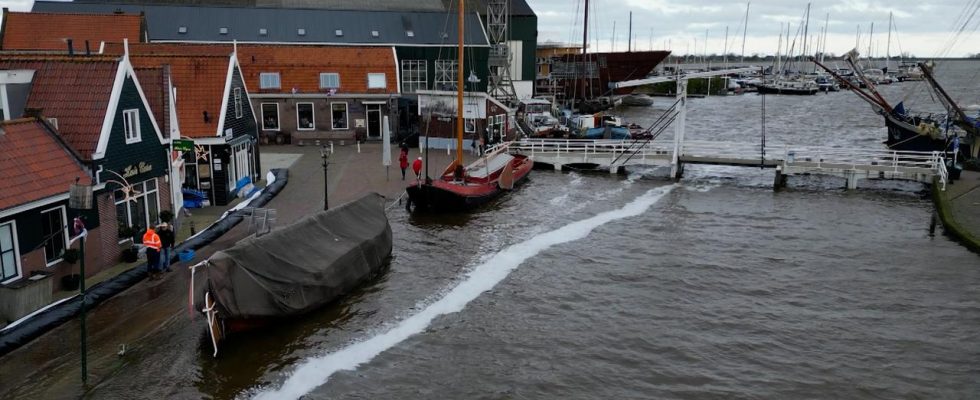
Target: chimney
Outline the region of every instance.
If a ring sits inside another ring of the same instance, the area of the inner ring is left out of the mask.
[[[67,43],[68,53],[69,56],[74,56],[73,41],[71,38],[67,38],[69,39],[66,39]]]
[[[87,56],[91,55],[90,44],[89,40],[85,40],[85,55]]]

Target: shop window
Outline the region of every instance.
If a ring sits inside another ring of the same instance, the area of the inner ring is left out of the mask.
[[[261,103],[262,117],[262,130],[268,130],[277,131],[280,129],[279,120],[279,107],[277,103]]]
[[[332,129],[337,130],[345,130],[349,129],[348,120],[348,106],[346,102],[340,103],[331,103],[331,107]]]
[[[15,222],[12,221],[4,224],[0,224],[0,273],[3,273],[0,277],[0,282],[4,282],[16,278],[20,277],[19,256],[16,240],[16,229]]]
[[[125,138],[127,144],[135,143],[141,140],[139,117],[139,111],[135,108],[130,110],[125,110],[123,114]]]
[[[65,211],[65,206],[55,208],[41,212],[42,224],[42,233],[44,240],[44,251],[46,263],[50,266],[60,261],[66,247],[68,235]]]
[[[314,110],[313,103],[298,103],[296,107],[297,117],[297,126],[299,130],[312,130],[315,128],[314,117]]]
[[[155,225],[158,221],[160,208],[159,203],[157,183],[155,178],[133,185],[134,192],[127,198],[126,194],[119,189],[114,192],[117,215],[117,222],[120,228],[127,227],[133,228],[136,239],[140,239],[143,231],[150,225]],[[129,237],[120,237],[123,241]]]
[[[476,132],[476,123],[474,119],[464,119],[464,131],[468,133],[472,133]]]

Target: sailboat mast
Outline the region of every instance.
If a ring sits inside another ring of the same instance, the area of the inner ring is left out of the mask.
[[[457,123],[456,166],[463,166],[463,143],[464,121],[464,103],[463,99],[464,93],[463,77],[464,65],[464,18],[465,0],[459,0],[458,13],[458,57],[457,78]]]
[[[615,53],[616,41],[617,37],[616,36],[616,22],[614,19],[613,26],[612,36],[611,45],[611,51]]]
[[[869,36],[869,40],[867,58],[868,56],[869,62],[872,58],[872,49],[873,39],[874,27],[874,23],[872,22],[870,27]]]
[[[585,57],[584,57],[587,52],[588,36],[587,29],[588,31],[589,0],[585,0],[584,5],[584,11],[583,34],[583,62],[585,62]]]
[[[747,25],[749,10],[751,2],[747,2],[745,18],[743,25],[743,39],[741,49],[741,54],[740,63],[744,63],[745,45],[746,41]]]
[[[891,12],[890,11],[889,18],[889,23],[887,39],[886,52],[885,69],[887,70],[890,59],[890,42],[892,27],[892,20],[893,16]]]
[[[726,69],[728,69],[728,57],[727,59],[728,51],[728,40],[729,28],[726,24],[725,34],[725,38],[723,54],[723,61]]]
[[[628,48],[627,52],[631,52],[632,50],[632,11],[630,11],[629,14],[628,35]]]
[[[808,33],[808,29],[810,14],[810,9],[811,5],[809,2],[807,5],[805,22],[804,26],[803,35],[802,40],[803,38],[802,50],[801,55],[805,57],[808,55],[807,50],[807,45],[809,40]]]
[[[825,58],[827,45],[827,37],[829,25],[829,13],[827,13],[825,19],[825,23],[822,42],[821,48],[820,61],[823,62]]]

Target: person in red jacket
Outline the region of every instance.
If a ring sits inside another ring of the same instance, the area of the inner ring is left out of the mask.
[[[412,167],[416,177],[419,180],[421,180],[422,167],[423,165],[422,157],[418,157],[413,163]]]
[[[159,278],[161,274],[160,265],[160,251],[162,247],[162,243],[160,237],[151,226],[147,228],[146,232],[143,236],[143,244],[146,248],[147,264],[147,269],[150,279],[155,279]]]
[[[406,174],[406,170],[409,166],[408,159],[408,150],[407,146],[403,146],[400,153],[399,158],[399,163],[401,170],[402,180],[405,180]]]

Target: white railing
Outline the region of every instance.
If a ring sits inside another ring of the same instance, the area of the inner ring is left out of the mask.
[[[941,187],[941,191],[946,191],[946,186],[949,178],[944,156],[940,153],[937,152],[935,162],[937,173]]]
[[[515,151],[535,157],[545,156],[558,157],[581,157],[584,161],[599,157],[612,161],[621,156],[623,161],[635,152],[637,154],[632,158],[641,160],[648,156],[659,155],[664,159],[673,151],[666,146],[649,143],[636,142],[632,140],[576,139],[524,139],[511,144],[511,151]]]

